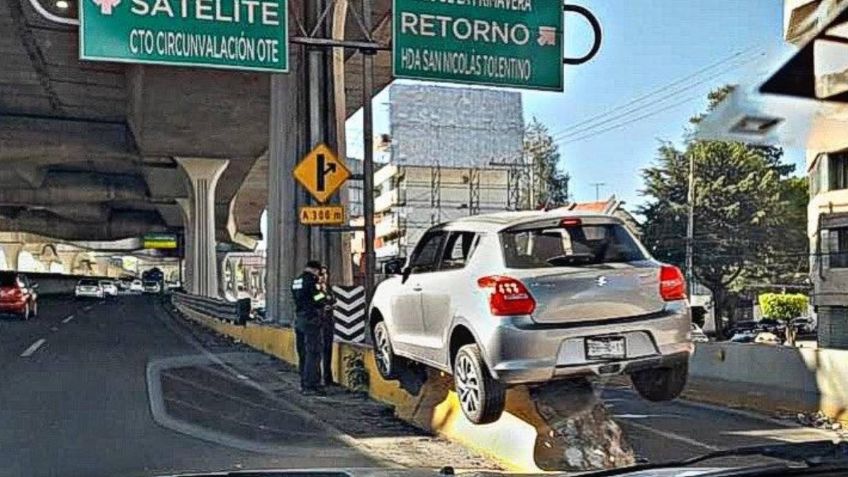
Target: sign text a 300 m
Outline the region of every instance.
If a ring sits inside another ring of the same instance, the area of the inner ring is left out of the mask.
[[[80,59],[88,60],[190,66],[274,72],[288,72],[288,0],[80,0]]]
[[[403,78],[558,91],[563,91],[563,6],[561,1],[553,0],[393,0],[393,70],[395,78]]]

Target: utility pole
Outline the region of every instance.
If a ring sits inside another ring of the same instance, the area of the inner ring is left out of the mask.
[[[601,187],[605,187],[607,184],[603,182],[598,182],[589,184],[595,188],[596,196],[596,201],[600,201],[600,189]]]
[[[694,180],[694,156],[689,154],[688,196],[688,215],[686,241],[685,271],[687,282],[687,287],[691,295],[693,289],[694,281],[693,254],[694,228],[695,187]]]
[[[375,235],[373,183],[374,168],[373,157],[374,153],[372,97],[373,93],[373,55],[377,52],[373,51],[362,50],[363,67],[362,72],[363,94],[363,145],[364,149],[363,168],[363,207],[364,229],[364,253],[366,302],[370,303],[375,285],[375,278],[376,260],[374,246]],[[371,0],[363,0],[362,5],[363,24],[365,31],[370,33],[372,27]]]

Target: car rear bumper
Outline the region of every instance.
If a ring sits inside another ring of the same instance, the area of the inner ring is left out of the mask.
[[[26,300],[22,300],[18,302],[0,301],[0,313],[23,313],[25,309],[26,304]]]
[[[101,292],[94,292],[80,291],[76,291],[75,293],[75,297],[90,298],[103,298],[105,293]]]
[[[691,322],[688,309],[684,306],[671,306],[662,312],[638,319],[613,320],[609,323],[581,326],[573,324],[553,325],[536,325],[528,318],[515,318],[504,321],[483,345],[489,366],[496,378],[509,384],[529,384],[579,376],[594,375],[598,376],[624,374],[648,368],[668,366],[673,363],[687,360],[694,348],[690,338]],[[625,341],[626,354],[624,359],[591,360],[587,358],[585,350],[585,338],[599,336],[622,336]]]

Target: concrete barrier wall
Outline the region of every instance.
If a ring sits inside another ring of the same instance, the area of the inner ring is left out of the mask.
[[[473,425],[463,415],[456,395],[452,389],[452,378],[431,368],[418,367],[401,377],[399,381],[384,381],[376,369],[372,348],[366,345],[336,341],[334,350],[333,372],[336,382],[352,390],[367,392],[371,398],[394,407],[397,417],[420,428],[433,432],[481,453],[499,462],[509,470],[521,472],[538,472],[542,470],[581,470],[607,468],[632,464],[636,460],[620,429],[607,413],[587,382],[567,383],[532,391],[524,387],[511,388],[507,393],[506,412],[495,424]],[[241,326],[219,321],[182,306],[179,310],[182,315],[218,332],[289,363],[298,364],[292,329],[257,325],[253,323]]]
[[[725,343],[698,343],[690,364],[690,384],[685,393],[690,398],[722,404],[772,412],[812,412],[821,410],[831,417],[844,422],[848,421],[848,351],[841,350],[800,348],[755,344]]]

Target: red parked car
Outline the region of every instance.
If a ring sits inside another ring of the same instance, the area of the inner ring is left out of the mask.
[[[38,308],[37,305],[37,284],[32,284],[25,275],[14,272],[5,271],[0,273],[0,313],[14,314],[26,320],[37,315]]]

